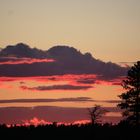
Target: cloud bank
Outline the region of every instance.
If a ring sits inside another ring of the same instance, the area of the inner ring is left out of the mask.
[[[106,63],[100,60],[96,59],[89,53],[82,54],[81,52],[72,47],[66,46],[57,46],[53,47],[46,51],[40,50],[36,48],[31,48],[27,45],[22,43],[20,43],[12,46],[8,46],[0,51],[0,76],[24,77],[31,76],[46,76],[55,75],[76,74],[93,74],[102,76],[103,78],[110,79],[126,75],[128,68],[125,68],[111,62]],[[86,81],[88,80],[82,80],[78,82],[85,83],[90,83],[95,82],[91,80],[93,79]]]

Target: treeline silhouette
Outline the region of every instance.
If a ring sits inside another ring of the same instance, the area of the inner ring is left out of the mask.
[[[47,139],[51,140],[54,139],[58,139],[63,140],[61,139],[70,140],[68,139],[75,140],[75,139],[82,140],[105,140],[103,139],[112,140],[136,140],[140,138],[140,126],[132,125],[131,125],[125,121],[123,121],[116,125],[108,124],[109,123],[103,124],[90,124],[92,123],[77,125],[79,124],[73,125],[74,124],[68,125],[63,125],[65,124],[59,125],[56,124],[58,123],[54,123],[49,125],[40,125],[36,126],[32,125],[28,126],[17,126],[7,127],[5,124],[1,125],[0,126],[0,130],[1,138],[6,139],[10,139],[17,140],[15,139],[22,140],[32,140],[36,139],[43,140]]]

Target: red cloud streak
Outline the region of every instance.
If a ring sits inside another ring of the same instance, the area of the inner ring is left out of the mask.
[[[8,64],[9,65],[22,64],[26,64],[39,63],[43,62],[50,63],[48,62],[53,62],[56,60],[50,59],[44,59],[30,58],[20,58],[12,57],[11,61],[9,58],[9,60],[0,62],[0,65],[4,65]]]

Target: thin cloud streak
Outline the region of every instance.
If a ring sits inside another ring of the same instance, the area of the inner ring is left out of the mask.
[[[78,97],[76,98],[64,98],[50,99],[18,99],[4,100],[0,100],[0,104],[11,103],[40,103],[44,102],[42,103],[51,102],[96,102],[111,103],[118,103],[121,101],[117,100],[95,100],[89,97]]]
[[[50,86],[40,86],[34,87],[20,86],[23,90],[32,90],[45,91],[50,90],[48,91],[53,90],[86,90],[93,87],[91,86],[85,86],[71,85],[54,85]]]
[[[48,59],[42,58],[44,59],[34,58],[24,58],[10,57],[0,57],[0,65],[12,65],[23,64],[27,64],[40,63],[44,62],[47,63],[54,62],[56,61],[52,59]]]
[[[5,100],[0,100],[0,103],[32,103],[47,102],[84,102],[95,101],[91,99],[93,98],[85,97],[78,97],[76,98],[65,98],[51,99],[19,99]]]

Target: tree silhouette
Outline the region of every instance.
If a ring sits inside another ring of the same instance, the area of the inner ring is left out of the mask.
[[[99,120],[102,116],[103,115],[107,112],[106,110],[102,109],[100,105],[95,105],[93,108],[89,109],[88,109],[91,121],[92,125],[93,124],[99,123],[100,120]]]
[[[127,118],[125,119],[130,123],[135,125],[139,125],[140,123],[140,61],[138,61],[135,65],[131,67],[131,68],[128,72],[128,77],[127,75],[126,80],[123,80],[122,85],[125,90],[126,88],[126,92],[121,94],[121,95],[118,96],[123,100],[117,105],[122,109],[124,109],[123,116]]]

